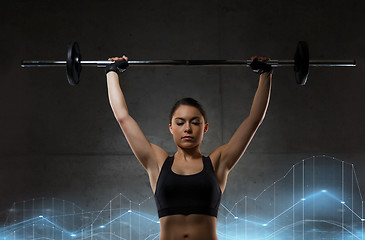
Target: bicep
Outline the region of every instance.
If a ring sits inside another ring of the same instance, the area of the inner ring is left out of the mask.
[[[136,157],[140,162],[145,169],[148,170],[157,166],[159,160],[163,158],[169,156],[164,150],[157,146],[149,142],[149,141],[145,136],[141,129],[135,120],[130,116],[129,116],[118,122],[125,136],[127,141],[133,152]]]
[[[215,155],[219,156],[218,161],[220,162],[217,164],[222,166],[229,171],[232,169],[242,156],[246,150],[253,137],[257,130],[260,124],[259,122],[255,121],[248,117],[241,124],[235,132],[231,138],[228,143],[218,148],[214,151]]]

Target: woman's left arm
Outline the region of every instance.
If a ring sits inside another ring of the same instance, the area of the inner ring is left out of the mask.
[[[217,165],[222,171],[222,167],[225,172],[229,172],[235,165],[243,155],[253,137],[264,118],[268,107],[271,89],[272,75],[270,72],[265,72],[260,75],[258,88],[257,88],[251,108],[249,115],[240,125],[228,143],[218,148],[210,154],[217,160]]]

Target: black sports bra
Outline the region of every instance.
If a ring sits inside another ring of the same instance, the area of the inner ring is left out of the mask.
[[[170,215],[181,214],[185,215],[194,214],[203,214],[217,217],[218,210],[220,203],[222,193],[215,174],[210,158],[202,156],[204,166],[202,171],[196,174],[190,175],[180,175],[173,172],[171,168],[173,163],[174,157],[168,157],[165,161],[163,165],[157,181],[155,194],[154,196],[158,211],[159,218]]]

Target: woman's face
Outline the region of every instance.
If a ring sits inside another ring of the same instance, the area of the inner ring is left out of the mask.
[[[204,133],[206,133],[209,127],[208,123],[205,123],[203,115],[200,112],[196,107],[186,105],[182,105],[177,108],[172,117],[171,125],[169,124],[170,131],[173,136],[176,145],[182,148],[190,149],[200,145],[202,141]]]

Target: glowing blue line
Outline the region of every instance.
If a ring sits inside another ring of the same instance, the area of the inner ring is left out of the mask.
[[[347,231],[350,234],[358,239],[361,239],[355,235],[351,232],[339,224],[337,224],[337,223],[324,220],[301,220],[294,223],[287,225],[265,237],[263,238],[266,239],[271,238],[273,236],[281,232],[294,226],[302,224],[304,222],[320,222],[325,223],[336,226]]]
[[[273,218],[269,221],[260,225],[266,226],[278,218],[282,215],[286,213],[288,211],[292,209],[297,205],[303,201],[303,200],[296,202],[295,204],[291,206],[287,209],[283,211],[283,212],[279,214],[275,217]],[[320,194],[325,194],[340,202],[341,202],[340,200],[328,192],[329,191],[323,192],[323,190],[319,192],[308,196],[304,198],[308,200]],[[345,204],[342,205],[344,205],[352,212],[361,220],[361,217],[357,214]]]
[[[150,199],[155,197],[153,195],[147,198],[138,204],[141,205],[149,200]]]
[[[344,203],[343,205],[355,215],[361,220],[362,218],[356,213],[346,204]]]
[[[35,217],[27,220],[25,220],[21,222],[10,225],[6,227],[4,227],[4,229],[13,228],[15,226],[16,226],[27,223],[28,222],[30,222],[36,219],[38,219],[38,217]]]
[[[221,203],[220,205],[227,210],[229,214],[233,216],[234,217],[236,216],[230,211],[229,211],[230,210]]]
[[[93,223],[97,221],[107,222],[110,226],[118,220],[130,213],[134,215],[150,221],[156,224],[156,220],[151,220],[153,219],[148,217],[151,215],[145,215],[139,211],[131,210],[132,208],[131,206],[128,208],[113,208],[105,209],[109,206],[111,207],[114,201],[119,197],[121,198],[121,194],[115,197],[100,211],[91,211],[87,213],[92,215],[88,216],[88,223],[90,218],[91,222],[92,220],[91,228]],[[22,221],[23,222],[18,222],[9,226],[5,227],[0,230],[11,230],[14,234],[10,233],[4,231],[0,232],[8,236],[13,236],[15,240],[15,234],[15,233],[21,230],[25,231],[25,227],[28,228],[35,225],[39,228],[38,224],[42,224],[43,219],[46,222],[51,224],[51,226],[56,226],[56,231],[60,231],[63,229],[50,220],[67,216],[65,217],[71,216],[73,217],[81,215],[82,216],[86,214],[85,212],[80,213],[66,214],[60,215],[55,215],[51,217],[38,219],[39,217],[34,218]],[[244,222],[257,225],[262,227],[262,222],[261,224],[256,221],[248,220],[254,218],[260,221],[259,217],[251,214],[247,217],[247,212],[245,218],[241,218],[232,213],[235,207],[237,211],[238,206],[237,204],[243,200],[241,199],[230,209],[226,206],[222,204],[222,210],[225,211],[225,217],[231,216],[238,221],[234,221],[227,224],[223,226],[227,229],[227,227],[231,228],[236,226],[240,223]],[[302,196],[304,199],[295,203],[290,207],[279,214],[263,225],[267,225],[271,223],[275,220],[287,213],[290,209],[294,209],[301,201],[304,205],[304,200],[305,198],[307,200],[317,198],[319,195],[324,196],[324,195],[341,203],[344,199],[340,199],[336,196],[326,190],[320,190],[322,191],[306,196]],[[298,224],[306,222],[323,222],[337,226],[341,227],[345,231],[349,233],[359,239],[354,233],[350,232],[351,227],[348,225],[349,229],[347,229],[345,225],[339,225],[339,223],[332,223],[328,221],[322,220],[304,220],[291,224],[293,225],[288,225],[283,227],[277,224],[279,228],[277,231],[274,227],[274,231],[269,237],[276,233],[279,233],[288,226],[292,226]],[[113,211],[124,209],[131,211],[132,212],[126,212],[122,215],[116,217],[112,220],[101,214],[106,213]],[[299,162],[293,166],[287,173],[286,175],[275,182],[268,187],[255,199],[250,198],[246,196],[242,199],[246,199],[246,204],[248,199],[255,201],[265,192],[278,182],[283,180],[289,173],[293,171],[294,167],[298,164],[303,162]],[[355,212],[355,208],[351,209],[344,201],[342,206],[346,206],[346,209],[350,210],[350,212],[362,221],[362,225],[364,220]],[[107,235],[107,234],[111,235],[113,233],[102,232],[98,235]],[[230,234],[226,234],[226,239],[233,239]],[[353,174],[355,174],[355,178],[358,185],[357,177],[352,165]],[[42,231],[46,231],[50,225],[46,224],[46,229],[44,226]],[[221,229],[223,225],[222,223],[218,222],[219,229]],[[9,217],[14,213],[10,213],[7,217],[6,223],[8,221]],[[143,203],[152,198],[152,196],[141,202]],[[92,233],[92,229],[91,231],[85,231],[85,234]],[[11,210],[15,211],[15,202]],[[266,231],[270,231],[271,227],[269,226]],[[94,217],[93,213],[98,213],[96,217]],[[69,233],[65,229],[61,232]],[[71,235],[76,235],[74,230]],[[254,202],[255,206],[260,202]],[[362,200],[361,191],[360,193],[360,197]],[[147,238],[154,235],[150,234]],[[39,198],[43,201],[45,198]],[[132,201],[129,200],[129,203],[132,204]],[[40,210],[38,209],[35,211],[40,212]],[[129,225],[124,225],[132,227],[129,223]],[[92,234],[92,236],[96,236],[96,234]],[[220,233],[222,232],[218,232],[223,236],[225,236]],[[307,159],[312,159],[311,157]],[[16,217],[18,215],[13,215]],[[23,210],[25,209],[23,206]],[[342,161],[336,160],[342,162]],[[84,228],[84,226],[81,227]],[[347,224],[351,223],[346,223]]]
[[[148,239],[148,238],[153,236],[154,235],[158,236],[157,237],[161,234],[159,233],[155,233],[148,235],[144,240]],[[154,239],[155,239],[155,238],[154,237]]]
[[[282,215],[288,211],[292,209],[297,205],[303,201],[299,201],[293,205],[278,215],[266,223],[266,225],[270,224],[271,222],[278,218]]]
[[[156,220],[152,218],[150,218],[143,214],[139,212],[133,212],[133,214],[139,216],[148,220],[154,223],[156,223]]]
[[[356,172],[354,168],[354,166],[352,163],[352,170],[354,171],[352,171],[355,177],[357,185],[359,192],[358,192],[360,196],[362,202],[363,200],[363,199],[359,184]]]
[[[104,227],[111,224],[113,222],[118,219],[119,219],[128,214],[128,212],[126,212],[121,215],[117,217],[103,225]]]

